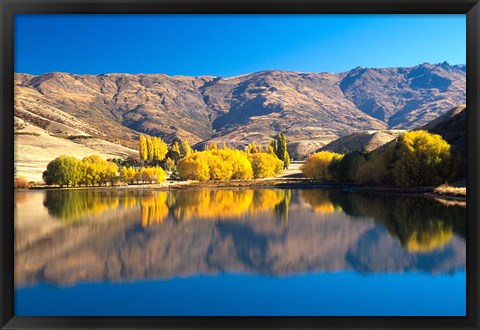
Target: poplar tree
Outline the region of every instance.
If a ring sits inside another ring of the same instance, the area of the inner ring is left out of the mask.
[[[148,156],[147,146],[147,142],[145,137],[142,133],[139,138],[139,155],[141,160],[147,160]]]
[[[154,153],[154,145],[153,138],[151,136],[147,136],[147,159],[149,160],[153,159]]]
[[[290,157],[288,153],[287,147],[287,143],[285,135],[283,133],[279,133],[277,136],[276,140],[272,141],[271,144],[277,157],[284,162],[284,168],[287,170],[290,164]]]

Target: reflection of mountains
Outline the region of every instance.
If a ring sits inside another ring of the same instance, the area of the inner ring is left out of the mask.
[[[46,192],[44,204],[52,217],[64,220],[63,225],[15,251],[15,272],[18,286],[43,280],[59,284],[96,280],[132,280],[144,278],[165,278],[198,274],[212,274],[227,271],[281,275],[319,271],[352,270],[367,272],[401,272],[405,271],[450,272],[465,268],[465,249],[464,230],[465,208],[457,206],[447,207],[432,200],[412,197],[374,196],[338,191],[310,190],[299,191],[265,189],[260,190],[189,190],[172,192],[58,191]],[[16,221],[22,221],[19,213]],[[15,235],[23,235],[20,230]]]

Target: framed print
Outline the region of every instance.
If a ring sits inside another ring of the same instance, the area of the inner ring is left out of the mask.
[[[235,1],[17,1],[1,1],[2,29],[1,129],[2,137],[1,211],[1,329],[86,328],[430,328],[478,329],[478,217],[479,5],[477,1],[278,1],[239,2]]]

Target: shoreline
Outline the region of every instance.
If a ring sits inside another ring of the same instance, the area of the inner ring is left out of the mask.
[[[207,188],[214,189],[239,188],[246,188],[250,187],[267,189],[268,188],[297,189],[301,188],[312,189],[340,189],[353,192],[378,193],[409,195],[416,195],[433,198],[438,198],[457,201],[466,201],[466,196],[441,193],[435,191],[436,187],[421,187],[403,188],[379,186],[357,186],[353,184],[337,183],[326,183],[304,178],[292,178],[278,177],[272,178],[246,180],[214,181],[190,181],[168,180],[162,183],[115,186],[85,187],[62,187],[38,186],[27,189],[17,189],[14,191],[35,190],[96,190],[100,189],[113,190],[145,190],[145,189],[162,191],[190,189],[203,189]]]

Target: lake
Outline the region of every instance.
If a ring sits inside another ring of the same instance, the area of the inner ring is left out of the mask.
[[[466,316],[466,208],[462,203],[421,197],[362,193],[337,189],[187,189],[167,191],[112,189],[82,190],[15,191],[15,314],[19,316],[160,316],[249,315],[272,316],[282,315],[327,316]]]

